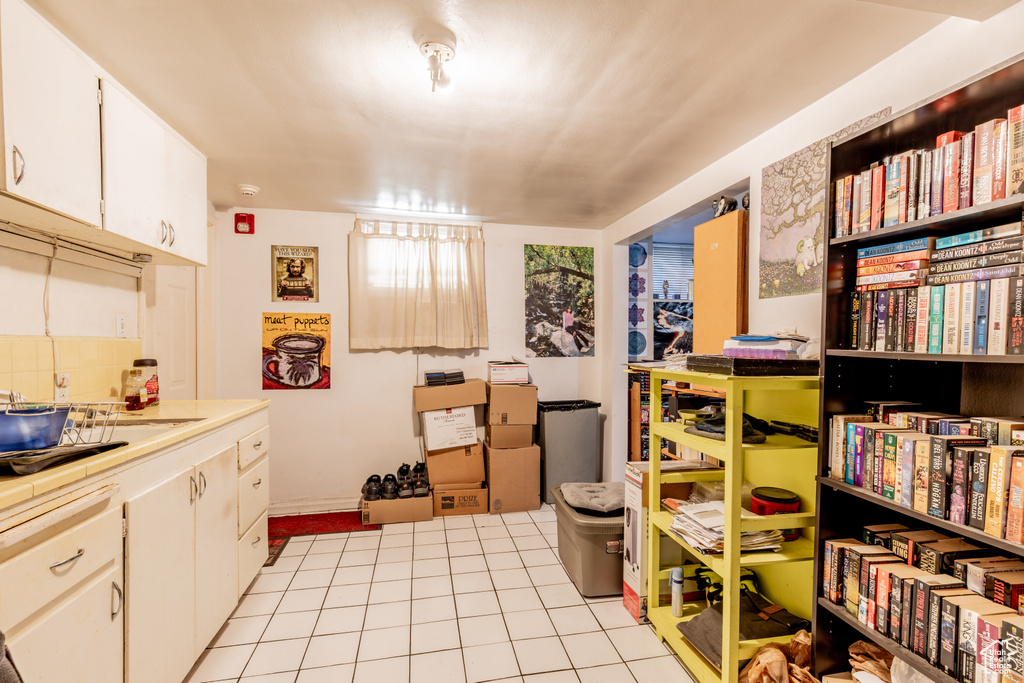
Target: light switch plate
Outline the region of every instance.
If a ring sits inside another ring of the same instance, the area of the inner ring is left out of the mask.
[[[128,322],[128,314],[120,313],[116,315],[116,337],[120,338],[124,338],[128,337],[128,332],[127,328]]]
[[[69,402],[70,388],[70,376],[66,373],[58,373],[55,377],[55,402],[60,403],[64,403]]]

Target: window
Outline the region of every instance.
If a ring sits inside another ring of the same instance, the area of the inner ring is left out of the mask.
[[[694,277],[694,252],[692,244],[661,243],[654,243],[652,257],[652,279],[651,286],[653,297],[657,299],[667,298],[672,299],[692,300],[692,294],[690,286]],[[664,296],[663,284],[666,280],[669,284],[668,297]]]
[[[484,249],[481,225],[446,225],[413,221],[358,218],[349,238],[349,340],[351,349],[385,349],[427,347],[461,349],[487,346],[487,319],[484,277]]]

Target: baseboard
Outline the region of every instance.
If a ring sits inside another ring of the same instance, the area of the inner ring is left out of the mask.
[[[335,498],[284,502],[280,503],[270,503],[269,510],[269,516],[283,516],[303,514],[311,514],[359,510],[359,497],[346,497],[344,498]]]

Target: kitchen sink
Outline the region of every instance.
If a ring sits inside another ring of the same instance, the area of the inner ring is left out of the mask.
[[[150,426],[175,427],[201,421],[207,418],[153,418],[133,419],[122,414],[117,424],[117,429],[129,427]]]

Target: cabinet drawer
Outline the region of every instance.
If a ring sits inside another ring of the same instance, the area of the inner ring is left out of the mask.
[[[104,566],[122,556],[121,508],[117,507],[73,527],[35,546],[0,565],[0,585],[5,587],[3,598],[0,602],[0,622],[6,630],[11,628]]]
[[[269,504],[269,458],[265,456],[247,472],[239,476],[238,481],[238,536],[241,537],[260,516],[267,511]]]
[[[264,513],[238,541],[238,576],[239,580],[238,593],[240,597],[255,577],[268,557],[268,543],[267,539],[268,525],[268,514]]]
[[[238,466],[241,471],[247,468],[251,463],[269,451],[269,444],[270,428],[269,425],[239,440],[238,445]]]

